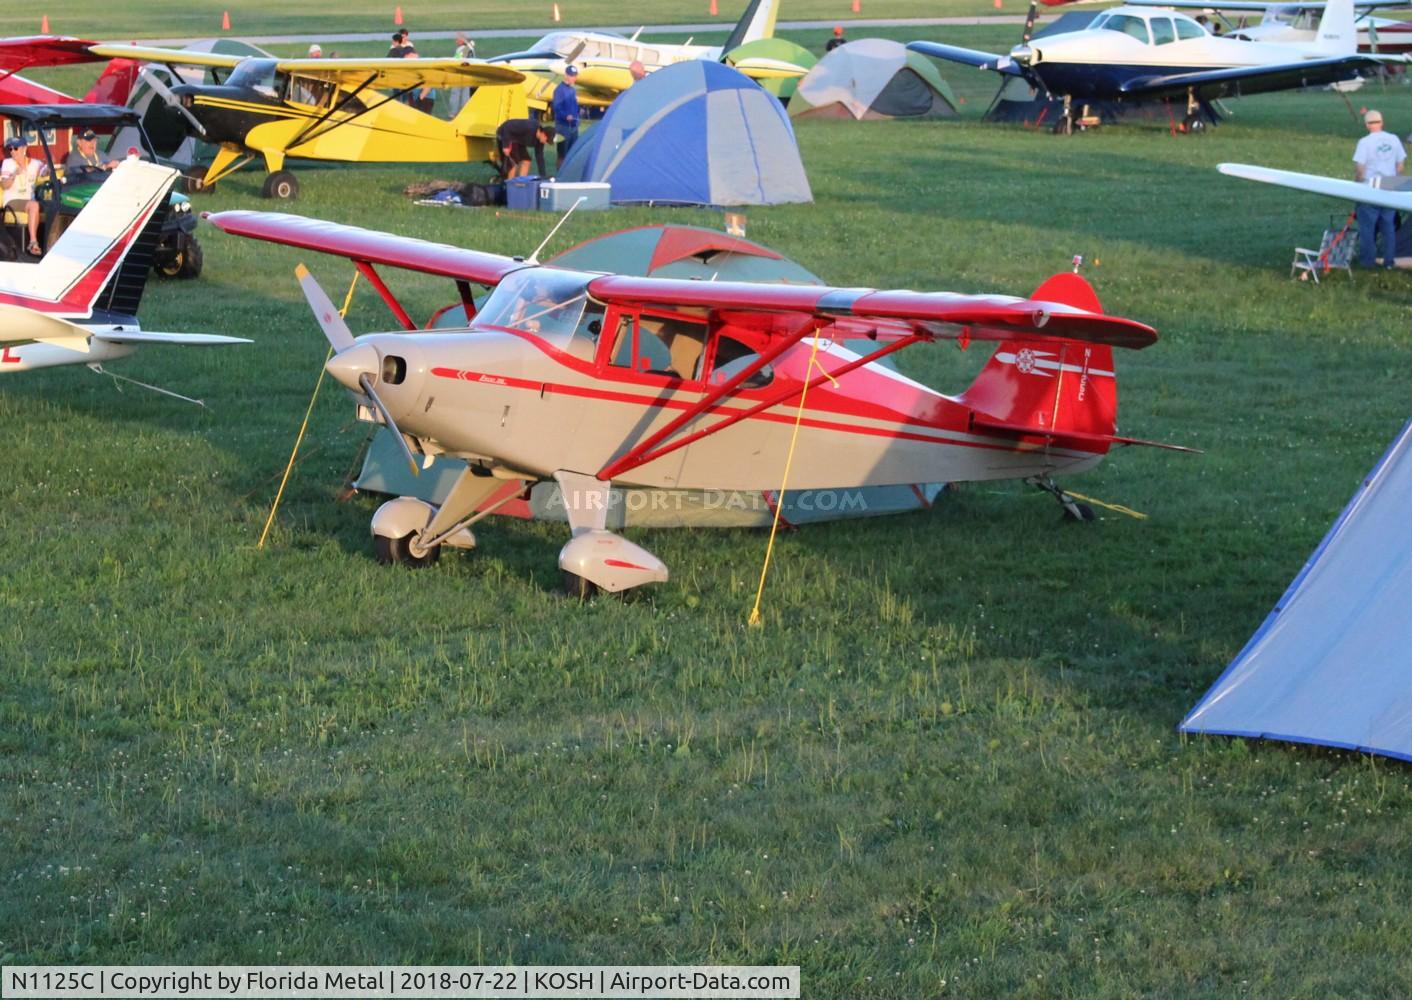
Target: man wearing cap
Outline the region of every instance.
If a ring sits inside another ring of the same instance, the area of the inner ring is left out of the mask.
[[[500,154],[500,168],[503,178],[510,179],[529,175],[530,165],[530,152],[532,148],[539,176],[545,176],[544,144],[555,138],[555,129],[553,125],[542,123],[536,117],[508,119],[497,128],[496,144]]]
[[[322,58],[323,54],[321,46],[317,43],[313,43],[309,47],[307,55],[308,58]]]
[[[39,179],[48,172],[47,165],[29,159],[27,143],[23,138],[16,136],[6,140],[5,145],[7,156],[0,168],[0,189],[3,193],[3,205],[6,213],[13,212],[16,217],[22,214],[26,217],[28,240],[28,254],[38,257],[42,252],[37,239],[40,210],[40,206],[35,196]]]
[[[84,129],[75,137],[75,148],[65,159],[65,179],[71,182],[75,181],[79,182],[104,179],[103,175],[116,167],[120,160],[98,150],[96,133],[90,129]]]
[[[556,130],[559,138],[556,147],[556,162],[560,170],[578,135],[580,107],[577,99],[576,84],[578,73],[577,67],[571,64],[566,67],[563,79],[556,87],[552,96],[551,106]]]
[[[832,51],[839,46],[846,44],[846,39],[844,36],[844,30],[842,26],[835,26],[833,30],[833,35],[826,44],[825,49],[826,54]]]
[[[1397,136],[1383,131],[1383,118],[1378,110],[1368,110],[1363,116],[1368,132],[1357,144],[1353,157],[1356,179],[1371,186],[1380,186],[1384,178],[1394,177],[1403,173],[1406,155],[1403,145]],[[1395,246],[1395,210],[1359,202],[1356,208],[1359,237],[1359,262],[1361,267],[1372,268],[1376,265],[1376,238],[1381,233],[1383,244],[1383,268],[1394,268]]]

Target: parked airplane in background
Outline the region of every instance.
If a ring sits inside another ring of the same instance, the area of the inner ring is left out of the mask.
[[[302,264],[296,273],[334,353],[326,369],[354,393],[364,417],[392,429],[414,471],[443,454],[468,462],[439,507],[408,496],[386,502],[373,517],[374,546],[381,561],[424,565],[438,558],[441,546],[474,547],[470,526],[520,496],[529,481],[557,480],[573,534],[558,559],[570,592],[618,591],[667,578],[667,569],[653,554],[605,529],[612,486],[696,490],[777,491],[788,459],[790,489],[1024,478],[1055,496],[1070,517],[1089,519],[1093,514],[1049,478],[1093,468],[1115,444],[1149,443],[1118,435],[1112,347],[1144,348],[1157,340],[1151,327],[1103,314],[1093,289],[1075,273],[1056,274],[1030,298],[642,277],[582,272],[288,215],[228,210],[208,219],[228,233],[350,258],[365,272],[381,265],[453,279],[472,318],[468,329],[421,331],[380,281],[376,285],[408,332],[353,336]],[[904,347],[940,340],[999,342],[998,348],[965,393],[949,398],[874,362]],[[862,338],[876,345],[861,356],[838,345]],[[471,283],[493,288],[475,312]]]
[[[246,339],[205,334],[144,332],[140,328],[136,314],[151,267],[151,255],[157,243],[170,187],[179,174],[174,169],[132,159],[122,162],[39,262],[0,262],[0,374],[79,363],[102,373],[102,363],[132,354],[138,347],[150,344],[209,345],[248,343]]]
[[[1303,44],[1313,44],[1317,38],[1318,22],[1327,5],[1321,0],[1307,0],[1303,2],[1262,2],[1258,0],[1232,0],[1222,3],[1209,3],[1202,0],[1126,0],[1129,5],[1205,11],[1216,14],[1226,23],[1228,36],[1252,41]],[[1373,10],[1406,6],[1406,0],[1355,0],[1355,11],[1358,30],[1358,51],[1368,53],[1396,54],[1412,51],[1412,21],[1370,17]],[[1262,19],[1254,24],[1232,23],[1224,14],[1259,13]]]
[[[1310,45],[1259,43],[1214,35],[1185,13],[1125,5],[1102,12],[1084,30],[1050,35],[1015,48],[1005,56],[928,41],[911,42],[908,47],[924,54],[1023,78],[1038,90],[1063,99],[1065,109],[1054,130],[1066,134],[1089,119],[1084,106],[1094,101],[1137,102],[1184,100],[1186,131],[1198,131],[1219,118],[1210,102],[1223,97],[1324,84],[1351,79],[1390,63],[1403,64],[1403,58],[1357,54],[1352,0],[1331,0],[1320,22],[1317,39]],[[1081,107],[1076,119],[1074,101]]]
[[[678,62],[702,59],[720,61],[724,55],[747,43],[774,36],[780,0],[752,0],[724,44],[719,46],[647,42],[640,41],[637,32],[630,37],[604,32],[573,30],[556,31],[544,36],[528,50],[495,57],[488,61],[513,67],[523,73],[559,78],[570,63],[580,69],[576,84],[582,101],[604,107],[635,81],[631,71],[635,62],[645,74]],[[744,59],[734,67],[755,79],[803,76],[808,68],[769,59]]]
[[[521,73],[508,67],[454,59],[271,59],[121,45],[98,45],[90,50],[97,55],[165,64],[230,70],[218,84],[185,84],[171,88],[194,134],[221,147],[201,181],[209,187],[259,156],[268,171],[262,194],[286,200],[298,196],[298,180],[284,165],[287,157],[344,162],[462,162],[491,158],[496,128],[507,118],[527,116],[528,101],[537,93]],[[414,108],[397,99],[426,86],[478,88],[462,111],[450,122]],[[549,100],[547,92],[539,97],[541,107]]]

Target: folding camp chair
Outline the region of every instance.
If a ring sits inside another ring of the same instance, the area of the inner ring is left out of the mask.
[[[1356,213],[1350,213],[1340,230],[1331,228],[1325,230],[1319,248],[1315,250],[1301,247],[1295,248],[1295,256],[1291,266],[1291,278],[1298,274],[1303,281],[1312,276],[1315,283],[1319,283],[1321,273],[1328,274],[1333,268],[1341,268],[1347,272],[1351,281],[1353,277],[1351,264],[1358,247],[1358,234],[1354,224]]]

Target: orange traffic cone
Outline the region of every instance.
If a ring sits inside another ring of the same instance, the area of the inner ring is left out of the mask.
[[[552,9],[553,21],[557,23],[561,21],[560,9],[558,4],[554,2]]]
[[[709,11],[709,15],[713,17],[718,16],[718,5],[717,0],[710,0]]]
[[[394,14],[394,23],[396,26],[400,26],[404,23],[403,18],[402,7],[396,6]]]
[[[860,0],[853,0],[852,5],[852,12],[856,14],[861,12],[861,7]]]
[[[994,0],[994,8],[998,10],[1002,8],[1002,0]]]
[[[222,30],[230,30],[231,25],[228,11],[224,11],[222,19]]]
[[[41,30],[41,34],[48,35],[50,31],[47,14],[42,16]]]

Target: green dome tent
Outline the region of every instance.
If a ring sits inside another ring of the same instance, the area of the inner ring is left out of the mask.
[[[776,63],[797,66],[808,72],[817,64],[818,58],[802,46],[781,38],[765,38],[744,44],[725,54],[724,61],[730,65],[739,68],[743,65],[761,66]],[[761,87],[787,104],[795,92],[800,78],[786,76],[778,78],[761,78],[757,80]]]
[[[948,85],[928,59],[896,42],[882,39],[863,39],[841,45],[828,54],[799,82],[789,107],[790,116],[795,119],[824,118],[882,119],[950,117],[957,113],[956,101]]]

